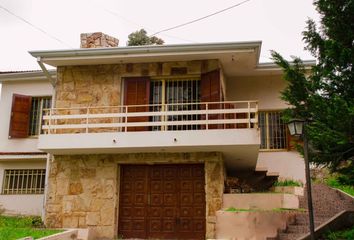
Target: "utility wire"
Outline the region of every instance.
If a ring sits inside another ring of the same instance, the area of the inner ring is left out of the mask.
[[[27,20],[20,16],[12,12],[8,9],[3,6],[0,5],[1,10],[2,9],[11,15],[17,18],[31,26],[41,32],[53,39],[73,49],[73,47],[63,41],[52,35],[48,33],[39,27],[33,24]]]
[[[151,28],[146,26],[145,27],[140,24],[125,17],[119,14],[118,13],[108,9],[104,8],[104,10],[112,15],[120,18],[132,24],[140,27],[149,31],[153,32],[156,31]],[[182,38],[168,34],[162,34],[162,35],[170,38],[174,38],[180,40],[193,43],[196,43],[196,41],[189,40],[184,38]]]
[[[198,18],[194,20],[183,23],[169,28],[164,29],[160,31],[156,32],[150,36],[154,36],[163,32],[169,31],[174,29],[178,28],[194,23],[210,17],[221,13],[227,11],[231,9],[239,6],[247,2],[252,1],[250,0],[246,0],[239,3],[235,4],[231,6],[218,11],[202,17]]]

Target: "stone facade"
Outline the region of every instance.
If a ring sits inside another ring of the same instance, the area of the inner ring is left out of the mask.
[[[140,153],[138,154],[86,155],[60,155],[53,157],[50,166],[46,207],[45,222],[48,227],[61,228],[88,228],[96,234],[97,238],[111,238],[116,237],[118,226],[119,192],[119,168],[120,164],[133,164],[186,163],[204,163],[205,173],[206,211],[206,238],[215,238],[216,211],[221,209],[222,205],[224,174],[224,168],[221,153]]]
[[[82,33],[80,36],[80,43],[81,43],[80,47],[83,48],[101,48],[114,47],[118,47],[119,41],[119,40],[113,37],[108,35],[101,32],[96,32],[94,33]]]
[[[221,208],[224,183],[224,168],[221,153],[141,153],[139,154],[86,155],[54,156],[50,165],[45,222],[50,227],[84,228],[88,227],[96,233],[98,237],[112,238],[116,236],[118,227],[119,191],[119,165],[130,163],[144,164],[173,163],[204,163],[205,168],[206,216],[206,238],[215,238],[216,211]],[[146,63],[74,66],[58,67],[55,101],[55,108],[68,108],[104,106],[120,106],[122,102],[122,89],[124,77],[148,76],[152,78],[169,78],[177,76],[199,76],[203,73],[220,68],[219,62],[215,60],[206,60],[204,61],[194,61],[155,63]],[[59,110],[72,114],[79,109],[70,110]]]
[[[150,76],[151,78],[158,77],[164,77],[168,78],[175,69],[185,69],[186,75],[199,75],[219,68],[219,62],[216,60],[208,60],[204,61],[173,62],[157,63],[146,63],[124,64],[73,66],[57,67],[56,101],[55,105],[58,108],[78,107],[97,106],[120,106],[122,99],[122,81],[124,77],[129,77]]]

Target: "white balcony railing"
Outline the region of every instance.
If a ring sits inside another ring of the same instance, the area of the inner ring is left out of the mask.
[[[258,118],[258,105],[257,101],[227,101],[223,102],[197,103],[169,104],[141,105],[95,107],[61,108],[46,109],[43,115],[42,134],[86,133],[105,132],[150,131],[204,130],[219,129],[252,128],[257,128]]]

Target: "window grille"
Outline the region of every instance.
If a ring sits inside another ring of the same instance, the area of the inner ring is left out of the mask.
[[[265,150],[286,149],[288,145],[287,138],[286,124],[283,121],[281,112],[277,112],[273,111],[274,112],[259,112],[259,125],[261,133],[261,144],[260,148]]]
[[[29,133],[30,136],[34,136],[38,135],[42,132],[41,128],[42,124],[42,117],[45,109],[47,109],[51,107],[51,97],[33,97],[32,99],[30,116]]]
[[[6,169],[4,172],[4,177],[2,189],[2,194],[43,194],[45,185],[45,169]]]
[[[200,106],[199,104],[190,104],[193,103],[199,103],[201,98],[200,97],[200,82],[199,78],[193,78],[189,79],[176,79],[154,80],[151,82],[150,95],[150,104],[168,104],[165,106],[155,106],[151,107],[150,111],[163,111],[161,110],[176,111],[199,110]],[[188,121],[197,120],[201,117],[198,115],[177,115],[175,116],[168,116],[167,121]],[[177,126],[171,125],[173,126],[168,126],[166,130],[193,130],[198,129],[199,125],[189,125]],[[161,116],[152,117],[152,121],[161,121]],[[153,127],[152,131],[153,130],[161,130],[160,127]],[[161,109],[165,107],[168,109]],[[189,103],[184,105],[183,103]]]

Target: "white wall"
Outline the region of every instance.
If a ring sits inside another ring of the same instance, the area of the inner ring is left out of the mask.
[[[16,195],[18,194],[10,195],[4,195],[0,194],[0,203],[1,207],[5,209],[5,214],[12,215],[36,215],[40,216],[42,213],[44,194],[26,194]],[[4,169],[46,169],[46,160],[40,161],[28,161],[30,160],[24,161],[13,160],[11,161],[6,161],[0,162],[0,187],[2,191],[2,187],[4,176]]]
[[[280,99],[281,94],[280,93],[286,86],[286,82],[283,80],[281,75],[270,75],[266,76],[251,76],[235,77],[227,80],[227,99],[231,101],[254,100],[259,100],[259,110],[281,110],[287,108],[288,106],[285,102]],[[303,158],[296,152],[292,151],[282,151],[268,152],[264,151],[259,153],[257,164],[257,167],[263,167],[267,168],[269,172],[275,172],[279,173],[281,179],[289,179],[298,180],[305,183],[305,167]]]
[[[0,152],[37,152],[37,138],[12,139],[8,139],[9,127],[11,110],[12,102],[12,96],[14,93],[27,95],[34,96],[52,96],[52,85],[47,81],[39,80],[37,81],[26,81],[6,82],[2,83],[2,89],[0,101]]]
[[[227,79],[226,94],[228,100],[231,101],[259,100],[259,110],[270,110],[283,109],[288,107],[280,98],[280,93],[286,86],[286,82],[283,80],[281,75],[270,75],[268,76],[255,76],[235,77]]]
[[[270,172],[275,172],[279,173],[279,180],[290,179],[300,181],[304,183],[306,182],[305,175],[305,167],[304,160],[298,152],[292,151],[280,151],[278,152],[260,152],[257,163],[257,167],[263,168],[264,166]]]

